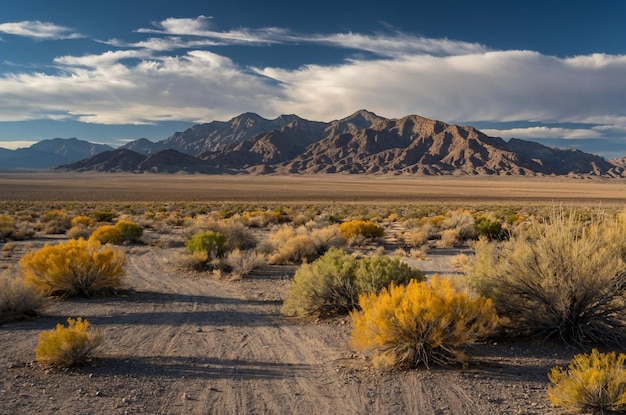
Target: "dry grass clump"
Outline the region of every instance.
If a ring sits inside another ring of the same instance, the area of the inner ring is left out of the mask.
[[[615,352],[607,353],[600,353],[597,349],[593,349],[591,353],[575,355],[567,369],[560,367],[553,368],[548,376],[551,383],[548,390],[548,397],[553,406],[580,413],[606,414],[613,413],[626,413],[626,354],[621,353],[617,356]]]
[[[65,328],[62,324],[58,324],[55,329],[39,333],[39,342],[36,352],[36,360],[43,365],[64,368],[75,366],[85,363],[89,358],[92,351],[102,343],[102,335],[97,331],[92,330],[88,321],[79,317],[76,319],[68,318],[68,326]]]
[[[476,254],[472,269],[469,273],[469,282],[482,294],[492,298],[499,313],[506,318],[508,328],[517,333],[532,334],[544,339],[554,337],[567,344],[583,347],[599,343],[626,346],[626,264],[624,260],[626,241],[626,220],[599,216],[589,218],[578,215],[573,212],[568,215],[561,211],[556,211],[543,223],[537,221],[527,228],[522,228],[506,242],[489,242],[485,237],[474,244]]]
[[[480,297],[471,297],[466,293],[457,291],[449,280],[439,278],[435,276],[429,282],[410,281],[405,285],[392,284],[378,293],[363,294],[359,300],[359,310],[351,312],[353,328],[351,345],[357,350],[369,352],[373,355],[373,362],[376,367],[388,369],[397,368],[415,368],[422,364],[427,367],[432,363],[444,365],[466,363],[467,357],[461,348],[490,335],[496,326],[498,319],[491,300]]]
[[[42,219],[43,231],[48,234],[62,234],[66,232],[71,226],[71,218],[67,211],[63,209],[56,209],[47,211],[43,214]]]
[[[8,238],[13,232],[15,225],[15,220],[12,215],[4,214],[0,214],[0,239]]]
[[[254,270],[266,264],[265,256],[253,250],[245,250],[235,249],[228,253],[225,259],[225,264],[229,267],[230,271],[231,277],[235,279],[244,277]]]
[[[24,318],[39,315],[46,305],[46,301],[44,297],[39,294],[35,288],[24,283],[24,279],[13,274],[8,270],[4,270],[0,275],[0,323],[16,320],[20,320]]]
[[[103,246],[96,240],[72,239],[66,242],[55,245],[47,245],[36,251],[28,253],[18,262],[26,283],[34,287],[43,296],[57,296],[63,298],[80,296],[87,297],[114,292],[121,288],[121,278],[126,262],[126,256],[122,251],[110,246]]]

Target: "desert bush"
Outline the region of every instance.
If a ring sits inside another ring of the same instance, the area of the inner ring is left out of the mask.
[[[392,259],[381,255],[376,255],[370,258],[357,259],[342,250],[335,248],[331,248],[322,256],[311,264],[303,264],[295,273],[291,287],[286,297],[283,307],[283,314],[299,316],[317,315],[328,316],[347,313],[358,306],[359,295],[365,293],[376,293],[393,282],[397,284],[404,284],[413,279],[422,280],[426,278],[421,271],[414,269],[403,263],[397,258]]]
[[[591,353],[575,355],[566,370],[561,367],[554,367],[548,375],[551,384],[548,389],[548,397],[553,406],[565,409],[563,410],[597,414],[626,413],[626,354],[621,353],[617,356],[615,352],[607,353],[599,353],[597,349],[593,349]]]
[[[229,248],[232,249],[248,250],[256,247],[257,241],[253,233],[241,222],[229,221],[212,221],[203,225],[208,230],[221,233],[227,237]]]
[[[478,237],[483,236],[490,240],[504,239],[505,235],[505,232],[500,222],[486,216],[481,216],[476,219],[475,226],[475,231]]]
[[[319,229],[313,229],[310,234],[316,250],[319,255],[323,254],[332,247],[338,248],[344,246],[346,242],[344,238],[338,233],[339,225],[333,224],[334,225],[329,225]]]
[[[116,215],[116,213],[111,211],[105,211],[97,210],[92,212],[93,217],[94,217],[97,222],[111,222]]]
[[[358,264],[355,270],[355,281],[359,294],[368,293],[377,293],[384,288],[388,287],[392,283],[396,285],[405,285],[411,280],[424,281],[426,278],[424,273],[417,269],[412,267],[396,258],[391,258],[378,254],[368,258],[364,258],[358,261]]]
[[[457,291],[449,281],[435,276],[428,282],[411,281],[406,285],[392,285],[378,294],[374,293],[362,295],[359,300],[360,311],[355,309],[351,314],[353,328],[351,345],[357,350],[371,353],[375,366],[382,368],[414,368],[422,364],[427,367],[432,363],[447,365],[448,364],[466,363],[467,357],[461,348],[491,334],[497,323],[497,316],[491,300],[482,297],[472,298],[466,293]]]
[[[354,240],[360,237],[367,239],[373,239],[382,237],[384,234],[384,229],[373,222],[358,220],[353,220],[351,221],[342,223],[339,227],[338,231],[341,236],[347,240]]]
[[[15,219],[11,215],[5,214],[0,214],[0,239],[8,238],[13,233],[15,225]]]
[[[321,257],[310,264],[302,264],[294,275],[292,283],[281,310],[283,314],[293,316],[304,316],[318,314],[322,316],[347,313],[357,305],[358,295],[354,273],[357,263],[356,259],[340,249],[331,248]]]
[[[23,240],[28,239],[34,236],[36,232],[33,226],[30,222],[24,221],[19,221],[15,226],[10,236],[10,239],[15,240]]]
[[[74,239],[83,238],[87,238],[91,235],[92,231],[91,229],[84,225],[80,224],[73,226],[66,233],[69,238]]]
[[[404,243],[410,247],[415,248],[422,246],[427,243],[429,236],[428,232],[422,228],[418,230],[413,230],[407,231],[402,234],[401,238]]]
[[[133,242],[138,242],[141,238],[143,234],[143,228],[138,224],[134,222],[126,220],[119,220],[115,225],[116,228],[120,230],[122,237],[122,241]]]
[[[508,328],[519,334],[534,334],[543,338],[555,337],[566,343],[582,347],[595,343],[626,345],[625,329],[626,315],[626,265],[623,257],[624,247],[622,234],[617,241],[615,230],[619,225],[609,218],[588,222],[575,215],[566,215],[562,212],[554,212],[545,223],[535,222],[530,226],[519,229],[516,235],[503,242],[490,242],[483,238],[474,244],[475,256],[473,266],[468,274],[470,283],[482,294],[492,298],[499,313],[506,318]]]
[[[226,257],[226,265],[230,267],[231,273],[233,277],[244,277],[252,271],[262,266],[266,263],[264,256],[257,253],[253,250],[248,250],[244,251],[237,249],[233,249]]]
[[[66,210],[56,209],[55,210],[51,210],[44,213],[42,219],[44,228],[44,232],[48,234],[62,234],[66,232],[71,226],[71,219]]]
[[[309,262],[310,261],[318,256],[316,245],[310,235],[295,235],[295,236],[285,241],[284,242],[269,259],[269,264],[285,264]]]
[[[0,276],[0,323],[36,316],[42,311],[45,305],[45,299],[32,286],[24,285],[24,279],[11,274],[5,270]]]
[[[46,245],[39,250],[25,254],[19,262],[20,268],[26,282],[34,286],[39,293],[45,296],[57,296],[65,298],[79,296],[90,296],[113,292],[121,287],[121,277],[126,261],[126,255],[117,249],[109,246],[103,246],[96,240],[85,241],[81,238],[54,245]]]
[[[123,235],[121,229],[112,225],[101,225],[93,231],[89,237],[89,240],[97,241],[103,244],[111,243],[112,244],[121,244],[123,241]]]
[[[278,223],[282,221],[283,217],[282,213],[279,211],[266,211],[254,210],[256,211],[245,212],[241,217],[242,222],[246,225],[252,227],[258,227],[262,228],[267,226],[269,224],[273,224]]]
[[[80,215],[76,216],[71,219],[71,226],[73,227],[81,225],[88,228],[94,226],[94,219],[88,216]]]
[[[185,242],[185,247],[189,253],[200,252],[206,252],[209,260],[213,258],[222,258],[226,252],[228,241],[226,236],[221,233],[210,231],[202,231],[195,234]]]
[[[437,243],[438,248],[451,248],[455,246],[460,243],[461,235],[461,231],[457,228],[452,228],[450,229],[446,229],[441,232],[441,239]]]
[[[66,328],[61,324],[57,324],[56,329],[40,332],[38,346],[36,350],[36,360],[42,364],[48,366],[53,366],[63,368],[74,366],[84,363],[88,360],[92,351],[101,344],[102,337],[100,333],[89,328],[89,322],[79,317],[76,319],[68,318],[68,325]]]
[[[453,229],[458,230],[458,239],[463,240],[473,238],[475,234],[475,220],[472,214],[467,210],[457,209],[459,210],[448,211],[441,222],[440,227],[442,231]]]

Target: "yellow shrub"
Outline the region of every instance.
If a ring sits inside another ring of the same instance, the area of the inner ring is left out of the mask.
[[[255,227],[264,227],[271,223],[277,223],[282,220],[282,216],[280,212],[272,211],[264,211],[254,210],[256,211],[246,212],[242,215],[242,222],[248,226]]]
[[[71,226],[74,227],[80,225],[87,227],[90,227],[94,225],[94,219],[90,217],[86,216],[77,216],[71,219]]]
[[[45,365],[60,367],[68,367],[77,365],[85,362],[88,358],[91,351],[101,343],[101,334],[89,329],[89,322],[80,318],[75,319],[68,318],[68,328],[59,323],[55,329],[39,333],[39,342],[36,352],[36,360]]]
[[[388,368],[402,367],[414,368],[422,364],[428,367],[429,363],[445,364],[466,363],[466,357],[460,348],[492,333],[497,323],[497,316],[491,300],[482,297],[472,298],[465,293],[457,291],[450,281],[435,276],[428,282],[419,282],[413,279],[405,286],[392,284],[378,294],[370,294],[362,295],[359,300],[360,311],[351,312],[353,328],[351,344],[355,349],[372,353],[374,363],[377,367]]]
[[[552,369],[548,376],[551,382],[548,391],[548,398],[553,405],[572,411],[600,413],[623,413],[626,409],[626,370],[624,366],[626,359],[626,354],[620,353],[618,357],[614,352],[610,353],[600,353],[595,349],[589,354],[580,354],[575,356],[566,370],[561,367],[556,367]]]
[[[97,241],[106,244],[106,243],[119,244],[123,241],[123,234],[121,229],[112,225],[102,225],[95,229],[92,233],[89,238],[90,241]]]
[[[27,284],[32,284],[42,295],[63,297],[86,296],[115,290],[121,287],[121,276],[126,260],[125,254],[114,247],[102,247],[98,241],[92,240],[86,241],[81,238],[54,245],[46,245],[37,251],[26,254],[19,263]]]
[[[354,239],[358,237],[362,237],[366,239],[372,239],[382,237],[384,234],[384,229],[372,222],[359,220],[353,220],[349,222],[345,222],[341,224],[338,231],[341,236],[349,240]]]
[[[11,215],[5,214],[0,214],[0,238],[4,238],[9,236],[13,233],[15,225],[15,219]]]

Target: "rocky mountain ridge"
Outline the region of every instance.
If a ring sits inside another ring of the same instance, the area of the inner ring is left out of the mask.
[[[215,173],[243,174],[305,174],[328,173],[371,174],[485,175],[565,175],[617,177],[625,176],[625,168],[598,156],[576,150],[566,150],[517,139],[506,141],[497,137],[491,137],[470,126],[456,126],[414,115],[395,119],[387,119],[365,110],[360,110],[348,117],[326,123],[306,120],[295,115],[284,115],[270,121],[252,113],[245,113],[226,122],[216,121],[195,126],[152,145],[146,140],[138,140],[118,149],[61,167],[66,170],[85,171],[89,170],[106,171]]]

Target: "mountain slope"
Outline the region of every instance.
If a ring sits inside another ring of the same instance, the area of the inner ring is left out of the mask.
[[[96,144],[74,138],[65,139],[61,138],[56,138],[41,141],[27,148],[21,148],[14,150],[5,150],[0,152],[0,169],[45,169],[54,167],[58,165],[70,163],[89,157],[102,152],[113,150],[109,145]]]
[[[154,148],[169,148],[170,153],[151,151],[158,162],[143,159],[136,164],[112,162],[114,172],[132,165],[132,171],[177,172],[204,172],[304,174],[321,173],[376,174],[483,175],[587,175],[611,177],[624,177],[625,167],[613,164],[601,157],[576,150],[565,150],[517,139],[506,141],[497,137],[491,137],[470,126],[457,126],[411,114],[399,119],[387,119],[365,110],[360,110],[345,118],[327,123],[310,121],[291,115],[282,116],[272,120],[267,120],[255,114],[245,113],[226,122],[215,122],[198,125],[156,144]],[[136,142],[135,148],[150,148],[150,142]],[[99,162],[92,165],[95,170],[103,169],[103,164]],[[77,167],[84,170],[87,166]]]

